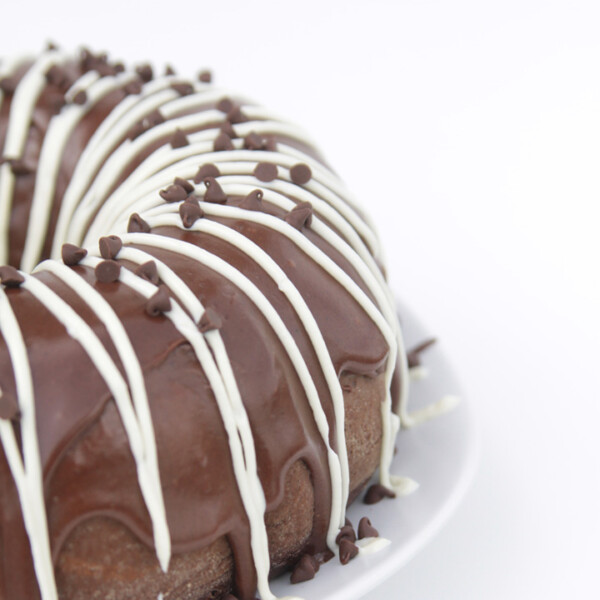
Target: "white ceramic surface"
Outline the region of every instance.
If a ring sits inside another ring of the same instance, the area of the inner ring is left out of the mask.
[[[474,417],[469,401],[462,396],[460,384],[450,362],[443,352],[443,343],[438,343],[424,353],[422,361],[428,372],[428,378],[412,382],[410,408],[419,408],[450,394],[460,396],[461,402],[453,411],[399,434],[397,445],[397,452],[393,465],[393,474],[414,478],[421,486],[410,496],[393,500],[385,500],[373,506],[366,506],[359,500],[350,507],[347,515],[356,527],[361,516],[368,516],[381,535],[391,540],[392,544],[375,554],[358,557],[343,568],[336,559],[322,566],[314,580],[296,585],[289,584],[287,575],[273,583],[273,591],[279,596],[299,596],[306,600],[356,600],[386,579],[410,560],[435,534],[449,518],[462,499],[474,475],[478,458],[478,440]],[[411,312],[403,307],[401,314],[408,349],[432,335]]]

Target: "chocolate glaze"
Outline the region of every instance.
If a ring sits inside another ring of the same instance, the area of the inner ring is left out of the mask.
[[[227,536],[235,558],[237,595],[243,600],[253,599],[256,585],[247,518],[240,499],[223,424],[208,381],[187,341],[164,316],[150,317],[144,310],[146,299],[121,283],[98,283],[91,267],[73,266],[74,270],[108,301],[124,325],[143,369],[156,436],[160,473],[173,549],[177,553],[206,547],[222,535]],[[126,525],[143,543],[153,546],[152,525],[138,486],[135,464],[120,416],[105,384],[86,353],[39,301],[23,288],[5,290],[23,332],[33,375],[39,440],[52,553],[55,561],[68,534],[82,521],[96,515],[109,516]],[[256,447],[259,475],[270,511],[282,500],[284,477],[293,463],[302,458],[309,468],[316,493],[314,530],[307,549],[312,554],[326,550],[325,538],[331,495],[325,449],[298,377],[270,324],[239,289],[218,273],[180,254],[139,246],[174,269],[204,305],[213,307],[222,319],[221,334],[242,393]],[[318,323],[338,374],[347,371],[370,375],[382,372],[389,349],[378,329],[348,293],[286,238],[275,231],[243,220],[215,219],[251,239],[272,257],[297,287]],[[204,248],[236,267],[259,287],[282,318],[306,360],[330,425],[330,443],[335,450],[335,421],[329,391],[310,340],[286,297],[256,263],[241,251],[213,236],[172,228],[161,228],[153,233],[177,238]],[[0,451],[0,599],[38,599],[39,595],[18,497],[4,454]],[[67,144],[62,159],[43,256],[48,256],[62,196],[82,151],[99,125],[126,94],[120,89],[109,93],[81,120]],[[36,176],[17,176],[10,225],[10,263],[17,266],[21,257]],[[125,372],[107,331],[87,305],[67,286],[48,272],[36,276],[68,303],[91,326],[121,371]],[[56,89],[47,84],[35,107],[24,156],[35,165],[55,106]],[[369,295],[369,291],[346,259],[308,228],[304,234],[326,253]],[[3,394],[16,397],[15,382],[5,340],[0,336],[0,384]],[[167,135],[124,166],[119,184],[157,147],[170,143]],[[6,95],[0,111],[0,150],[4,142],[12,97]],[[72,81],[85,72],[79,60],[65,65]],[[291,139],[284,141],[318,158],[317,151]],[[283,211],[263,201],[264,211],[283,218]],[[227,202],[237,206],[243,198],[233,197]],[[121,261],[122,268],[136,269],[136,265]],[[15,74],[20,80],[27,67]]]

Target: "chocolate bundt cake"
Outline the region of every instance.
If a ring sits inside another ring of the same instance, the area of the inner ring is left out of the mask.
[[[0,379],[0,600],[152,599],[195,600],[227,597],[270,600],[269,576],[298,565],[297,581],[333,553],[345,561],[355,553],[351,540],[343,535],[346,508],[378,469],[378,495],[392,495],[397,482],[389,472],[395,437],[405,413],[407,362],[391,294],[382,271],[379,243],[372,226],[304,133],[264,108],[215,87],[207,71],[191,82],[169,70],[158,77],[147,64],[132,70],[86,50],[75,56],[51,46],[39,55],[0,62],[0,265]]]

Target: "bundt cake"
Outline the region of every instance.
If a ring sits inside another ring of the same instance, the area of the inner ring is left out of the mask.
[[[158,76],[148,64],[132,69],[86,50],[74,55],[51,46],[38,55],[0,62],[0,265],[0,387],[0,600],[152,599],[193,600],[227,598],[270,600],[269,576],[293,568],[292,581],[309,578],[333,554],[345,562],[357,552],[344,511],[378,469],[380,483],[370,490],[369,500],[392,494],[398,484],[389,471],[396,433],[406,416],[407,362],[392,296],[385,281],[378,240],[369,221],[303,131],[248,100],[214,87],[209,71],[190,82],[170,69]]]

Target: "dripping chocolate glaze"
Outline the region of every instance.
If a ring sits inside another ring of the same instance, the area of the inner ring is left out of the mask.
[[[149,317],[144,310],[145,299],[121,283],[98,283],[88,267],[73,268],[111,304],[127,330],[143,369],[156,435],[161,478],[174,553],[204,547],[226,534],[236,557],[237,583],[242,598],[251,598],[256,586],[250,551],[247,519],[239,497],[226,436],[209,384],[189,345],[165,317]],[[90,516],[105,515],[122,522],[148,546],[153,546],[151,523],[138,486],[135,465],[120,417],[104,383],[84,351],[42,305],[25,290],[6,291],[27,343],[34,381],[38,427],[52,550],[55,559],[64,541],[76,525]],[[315,519],[311,549],[322,552],[331,498],[325,450],[298,378],[270,325],[243,293],[217,273],[188,258],[157,249],[139,247],[171,266],[206,306],[214,307],[223,321],[221,332],[249,415],[268,511],[282,500],[284,476],[295,461],[302,459],[310,470],[315,490]],[[347,371],[375,376],[383,368],[389,350],[377,327],[340,286],[282,235],[258,225],[240,220],[215,219],[247,236],[271,255],[300,291],[318,323],[338,374]],[[158,233],[193,243],[218,255],[244,273],[263,291],[283,320],[306,359],[331,428],[330,442],[335,449],[333,409],[327,386],[312,347],[297,315],[269,277],[245,254],[221,240],[205,234],[163,227]],[[35,598],[39,596],[16,490],[4,454],[0,452],[0,588],[8,598]],[[66,146],[57,183],[44,255],[48,253],[62,197],[83,148],[108,114],[124,98],[123,90],[115,90],[102,99],[76,127]],[[36,173],[17,177],[11,217],[10,263],[20,262]],[[55,277],[47,273],[36,275],[75,309],[93,329],[121,371],[122,367],[107,331],[83,301]],[[53,111],[47,85],[36,106],[26,143],[25,158],[35,164]],[[346,259],[307,228],[303,233],[342,267],[369,296],[369,292]],[[5,342],[0,339],[0,380],[4,394],[17,394]],[[148,147],[123,169],[117,186],[156,148],[168,143],[168,137]],[[5,97],[0,114],[0,146],[5,138],[10,97]],[[293,139],[279,139],[321,160],[316,151]],[[73,80],[82,74],[78,61],[66,66]],[[282,211],[265,203],[264,211],[282,217]],[[239,204],[239,198],[230,198],[231,205]]]

